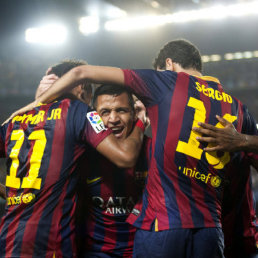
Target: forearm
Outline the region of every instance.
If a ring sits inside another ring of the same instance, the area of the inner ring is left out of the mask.
[[[60,96],[64,93],[69,91],[81,83],[87,81],[89,82],[100,83],[124,84],[124,76],[123,72],[120,68],[110,67],[84,65],[80,66],[74,68],[68,72],[53,84],[43,95],[39,97],[38,102],[44,103],[48,103],[54,100]]]
[[[253,152],[258,153],[258,136],[254,135],[250,135],[242,134],[241,140],[239,142],[239,150],[242,150],[248,152]]]
[[[112,134],[105,138],[97,147],[97,151],[98,151],[119,167],[125,167],[123,168],[132,167],[135,165],[138,158],[142,143],[144,132],[143,134],[143,129],[138,126],[135,126],[133,130],[129,136],[125,139],[121,140],[118,139]]]
[[[5,185],[4,185],[0,183],[0,196],[5,199],[6,199],[6,190]]]

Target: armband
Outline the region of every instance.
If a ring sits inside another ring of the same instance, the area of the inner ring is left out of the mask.
[[[143,133],[144,133],[145,129],[145,127],[143,123],[140,119],[138,119],[135,125],[136,126],[140,128]]]

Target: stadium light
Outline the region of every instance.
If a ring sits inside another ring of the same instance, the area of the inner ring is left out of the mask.
[[[28,28],[25,32],[25,40],[29,43],[35,43],[49,45],[56,45],[64,43],[67,37],[67,31],[65,27],[61,25],[54,24],[50,24],[45,26],[32,28]]]
[[[150,28],[167,24],[172,23],[180,23],[191,22],[199,20],[213,20],[224,19],[230,17],[237,17],[249,15],[254,15],[258,14],[258,1],[252,1],[254,2],[225,5],[218,5],[208,8],[201,9],[197,10],[181,11],[176,13],[166,15],[154,16],[147,16],[110,20],[105,23],[105,29],[111,31],[124,31],[140,29]]]
[[[208,63],[206,62],[211,62],[220,61],[224,58],[224,60],[230,61],[231,60],[237,60],[244,59],[257,58],[258,56],[258,52],[257,50],[255,51],[246,51],[242,52],[228,53],[224,54],[223,58],[222,57],[222,56],[216,54],[210,55],[203,55],[202,57],[202,61]]]
[[[170,19],[170,15],[166,15],[158,16],[148,15],[150,16],[144,16],[129,18],[113,20],[107,21],[105,24],[105,29],[109,31],[120,31],[139,30],[148,28],[152,28],[168,23],[169,19]]]
[[[82,34],[87,35],[92,33],[96,33],[99,29],[99,18],[96,16],[88,16],[80,18],[79,23],[79,29]]]

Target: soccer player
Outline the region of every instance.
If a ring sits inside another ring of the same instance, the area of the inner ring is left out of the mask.
[[[152,148],[148,178],[143,196],[142,204],[133,209],[128,221],[138,228],[135,236],[134,249],[134,257],[223,257],[224,242],[221,227],[221,204],[225,174],[229,163],[239,158],[240,153],[205,153],[203,147],[196,138],[198,134],[191,129],[198,126],[198,122],[208,122],[215,126],[219,126],[215,118],[216,113],[234,124],[238,132],[245,132],[249,134],[256,134],[256,125],[245,107],[242,103],[225,92],[218,79],[202,75],[202,65],[201,56],[197,48],[188,41],[180,39],[169,42],[161,49],[154,63],[155,70],[147,69],[130,70],[111,67],[91,66],[83,66],[75,68],[62,77],[40,97],[42,101],[51,101],[64,91],[72,88],[79,82],[86,80],[90,82],[120,84],[131,88],[140,98],[147,108],[152,128]],[[29,105],[24,109],[34,107],[37,102]]]
[[[147,171],[147,161],[145,157],[145,152],[148,148],[150,143],[150,138],[145,137],[142,151],[135,167],[128,169],[122,169],[113,164],[103,156],[93,151],[85,158],[92,162],[86,162],[87,168],[87,173],[81,173],[84,177],[80,180],[81,187],[78,210],[78,218],[77,222],[79,229],[79,245],[84,257],[132,257],[134,236],[136,229],[125,221],[126,219],[141,195]],[[113,85],[102,85],[95,90],[93,101],[94,107],[101,117],[105,126],[111,129],[114,135],[119,139],[124,139],[129,135],[137,118],[132,95],[125,87]],[[136,101],[137,107],[139,107],[139,101]]]
[[[90,145],[117,165],[123,167],[130,167],[135,164],[140,150],[144,126],[142,122],[137,120],[136,125],[129,136],[125,139],[119,140],[112,134],[112,130],[106,130],[98,114],[94,111],[90,111],[88,106],[79,101],[65,98],[59,99],[52,103],[39,105],[31,111],[15,117],[0,128],[0,157],[7,157],[6,198],[6,205],[5,214],[2,219],[0,230],[0,257],[76,257],[74,233],[74,213],[76,201],[75,186],[77,181],[76,164],[80,156],[89,149]],[[81,63],[75,63],[65,62],[52,67],[52,72],[60,77],[63,73]],[[82,91],[80,85],[64,96],[74,98]]]

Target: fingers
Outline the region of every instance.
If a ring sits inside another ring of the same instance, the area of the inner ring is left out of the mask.
[[[223,118],[218,115],[216,115],[217,120],[225,127],[227,125],[231,125],[231,123],[227,121],[227,120]]]
[[[54,74],[49,74],[51,75],[47,75],[43,76],[40,82],[40,84],[44,84],[53,83],[60,78]]]
[[[209,128],[205,126],[207,125],[205,124],[202,125],[206,125],[202,127],[204,128],[200,127],[195,127],[191,128],[194,129],[192,130],[198,133],[210,136],[214,136],[213,137],[215,136],[215,132],[209,129],[203,129],[206,128],[204,127]]]
[[[196,137],[197,140],[201,142],[212,143],[217,143],[216,139],[212,137]]]
[[[219,151],[223,150],[221,147],[217,146],[213,147],[208,147],[204,148],[204,151],[210,152]]]

